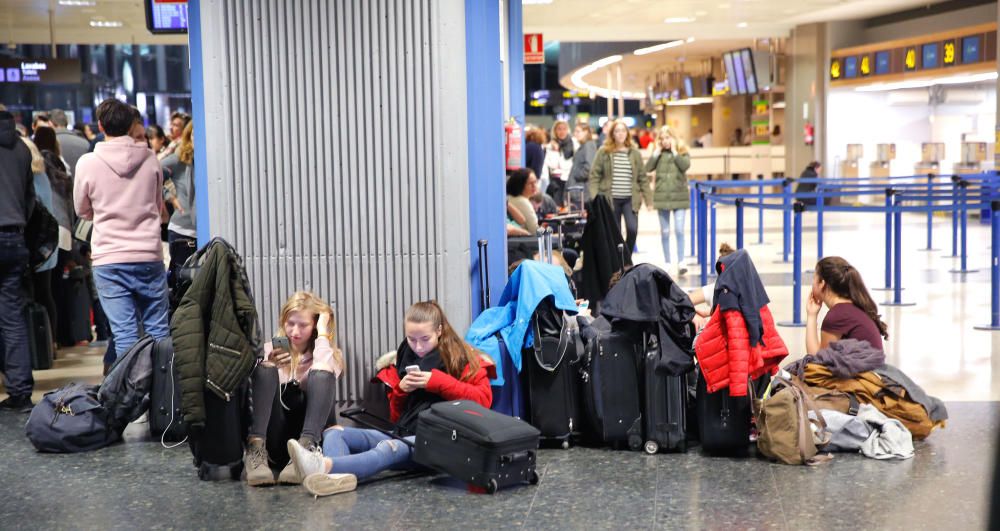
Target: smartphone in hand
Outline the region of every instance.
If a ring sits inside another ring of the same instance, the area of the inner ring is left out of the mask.
[[[406,367],[405,368],[405,372],[408,374],[416,372],[420,372],[420,367],[417,365],[410,365]]]
[[[272,338],[272,350],[276,350],[280,349],[286,352],[290,352],[290,342],[288,337],[281,336],[277,336]]]

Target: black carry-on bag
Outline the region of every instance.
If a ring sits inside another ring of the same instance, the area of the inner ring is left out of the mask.
[[[567,316],[554,305],[552,297],[547,297],[537,306],[532,319],[534,338],[533,346],[523,350],[522,357],[526,382],[529,419],[532,425],[540,430],[542,439],[558,441],[564,449],[569,447],[571,438],[580,427],[580,395],[579,358],[583,349],[576,318]]]
[[[35,302],[30,302],[25,305],[26,321],[28,328],[28,342],[32,365],[32,370],[46,370],[52,368],[54,357],[52,332],[48,314],[45,307]]]
[[[359,408],[342,411],[341,416],[400,440],[412,447],[414,463],[445,474],[474,486],[483,488],[491,495],[501,488],[524,483],[535,485],[540,480],[535,468],[540,434],[536,428],[520,420],[485,408],[473,401],[461,400],[436,403],[418,415],[415,443],[403,438],[394,430],[387,430],[359,417],[370,414]]]
[[[176,442],[184,440],[186,436],[186,429],[182,420],[181,409],[180,380],[174,367],[174,352],[171,336],[157,341],[153,348],[153,373],[150,394],[149,426],[151,436],[163,442]]]
[[[643,363],[643,393],[644,403],[643,413],[644,443],[641,448],[650,455],[662,450],[683,452],[687,450],[687,427],[688,389],[686,376],[675,376],[659,373],[655,370],[660,353],[658,336],[654,333],[646,333],[646,346]]]
[[[699,373],[696,400],[696,408],[698,415],[699,438],[703,449],[710,454],[745,456],[749,454],[750,440],[753,419],[751,396],[734,397],[730,396],[728,387],[713,393],[707,392],[707,384],[703,374]],[[771,378],[766,375],[748,384],[759,390],[767,386]]]
[[[626,444],[633,448],[639,448],[643,443],[643,431],[640,400],[637,356],[641,355],[641,331],[637,336],[635,331],[611,328],[603,317],[591,323],[596,335],[588,341],[584,362],[585,371],[583,388],[585,415],[588,419],[594,442],[610,444],[616,447]]]

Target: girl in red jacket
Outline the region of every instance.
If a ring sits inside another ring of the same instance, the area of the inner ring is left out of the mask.
[[[398,431],[412,441],[418,414],[434,403],[447,400],[472,400],[486,407],[491,406],[492,396],[489,380],[494,371],[493,364],[461,339],[452,328],[440,307],[433,301],[416,303],[407,310],[404,321],[405,340],[399,345],[396,353],[385,356],[380,360],[378,377],[389,389],[390,416]],[[375,430],[333,426],[324,432],[322,454],[308,451],[295,440],[288,441],[289,452],[307,490],[316,497],[354,490],[358,479],[364,479],[388,469],[407,468],[411,466],[411,448],[404,443]]]

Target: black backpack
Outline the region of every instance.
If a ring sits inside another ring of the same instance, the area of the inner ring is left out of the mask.
[[[113,364],[98,391],[98,397],[107,411],[109,425],[122,432],[129,422],[133,422],[149,409],[149,396],[152,385],[153,367],[153,349],[157,340],[147,335],[141,338],[122,356]]]

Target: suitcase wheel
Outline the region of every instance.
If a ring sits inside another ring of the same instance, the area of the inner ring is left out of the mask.
[[[659,449],[659,446],[657,442],[651,440],[646,442],[643,448],[646,453],[652,455],[657,453]]]
[[[568,439],[566,440],[564,440],[561,444],[561,448],[563,449],[567,449],[570,447],[570,443]]]
[[[491,479],[489,483],[487,484],[486,488],[486,492],[491,495],[495,494],[498,490],[498,484],[496,480],[495,479]]]
[[[532,470],[530,473],[528,480],[529,484],[533,485],[537,485],[541,479],[536,471]]]

